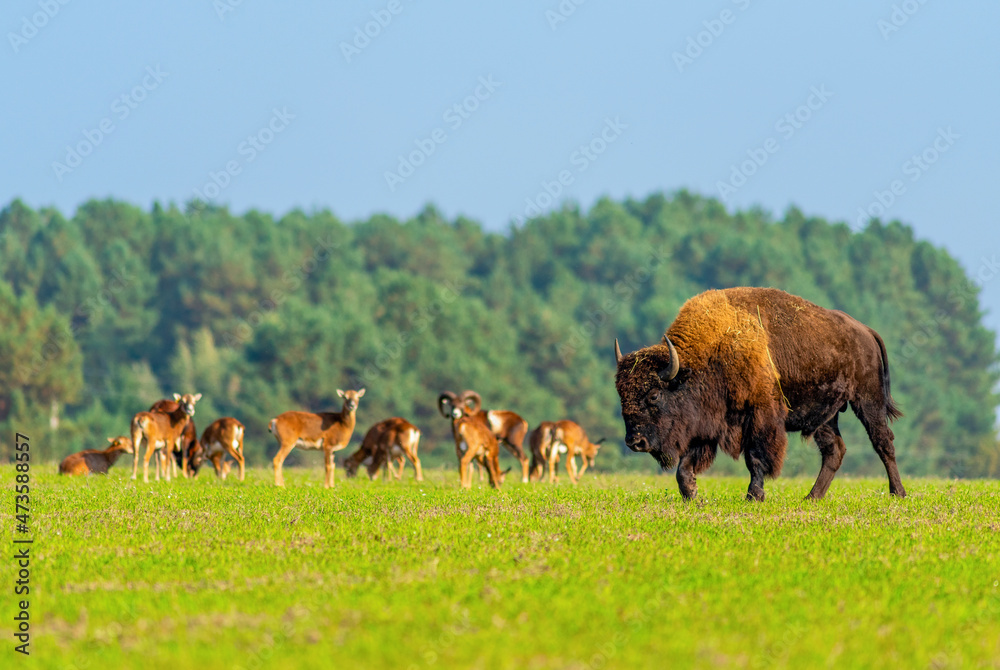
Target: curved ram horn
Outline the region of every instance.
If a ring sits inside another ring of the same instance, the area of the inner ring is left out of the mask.
[[[620,364],[623,358],[620,348],[619,343],[617,338],[615,338],[615,350],[616,364]]]
[[[451,418],[451,408],[458,405],[458,399],[455,393],[448,391],[446,391],[441,393],[438,399],[438,408],[440,413],[446,418]]]
[[[481,409],[482,403],[481,396],[473,390],[466,390],[461,395],[462,403],[468,407],[472,413],[478,413]],[[468,404],[469,400],[472,400],[473,404],[470,408]]]
[[[664,381],[668,381],[674,378],[678,373],[680,366],[679,357],[673,345],[667,336],[665,335],[662,341],[668,346],[670,357],[668,367],[659,371],[659,377]]]

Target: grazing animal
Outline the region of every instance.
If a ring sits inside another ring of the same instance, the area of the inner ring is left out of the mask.
[[[484,421],[473,411],[472,406],[463,401],[468,391],[459,396],[451,392],[443,392],[438,399],[438,408],[442,415],[451,419],[457,455],[459,462],[460,484],[463,488],[470,489],[472,477],[470,465],[474,460],[487,469],[490,485],[497,489],[503,484],[507,470],[501,473],[498,460],[499,446],[496,437]]]
[[[196,439],[193,443],[189,443],[187,447],[188,465],[189,476],[193,478],[197,476],[200,469],[204,462],[204,450],[201,444]],[[176,465],[183,469],[183,460],[184,452],[173,451]]]
[[[197,432],[193,419],[189,419],[183,430],[180,449],[171,448],[170,451],[174,457],[172,465],[173,475],[177,477],[177,467],[180,467],[184,477],[192,476],[190,465],[191,455],[197,444]],[[177,399],[179,395],[175,394],[175,400],[160,399],[150,407],[149,411],[157,411],[168,413],[175,411],[178,404]]]
[[[423,481],[422,466],[417,454],[421,432],[415,425],[399,417],[393,417],[378,423],[371,427],[364,437],[361,447],[344,462],[345,470],[348,477],[354,477],[361,465],[366,466],[369,478],[373,480],[379,469],[383,467],[387,476],[391,475],[401,481],[406,458],[410,460],[416,470],[416,481]],[[397,467],[393,469],[393,461]]]
[[[324,487],[329,488],[334,485],[335,473],[334,452],[344,449],[349,442],[355,428],[356,412],[360,398],[364,396],[365,389],[344,391],[337,389],[337,395],[345,399],[341,412],[314,413],[295,411],[286,412],[271,420],[269,424],[269,431],[278,439],[279,449],[273,460],[275,482],[276,486],[284,486],[282,466],[289,452],[296,446],[306,449],[323,449],[325,456],[325,472]]]
[[[577,483],[589,466],[593,466],[598,451],[605,438],[594,442],[590,442],[584,429],[578,424],[569,420],[561,420],[556,423],[553,430],[552,443],[555,448],[557,455],[549,460],[549,483],[555,482],[555,466],[558,462],[558,453],[566,453],[566,467],[570,480],[573,484]],[[582,462],[581,468],[577,471],[576,460],[577,455],[581,456]]]
[[[735,459],[743,454],[750,477],[747,499],[764,500],[764,478],[779,475],[787,447],[787,431],[814,437],[822,458],[822,468],[807,498],[822,499],[847,452],[838,427],[838,415],[850,406],[865,429],[886,470],[891,495],[906,496],[897,467],[890,421],[902,415],[891,396],[888,359],[883,339],[873,330],[843,312],[826,309],[777,289],[741,288],[707,291],[686,301],[659,343],[622,356],[616,339],[617,383],[629,449],[651,453],[664,468],[677,467],[677,481],[683,497],[690,499],[697,494],[696,475],[710,467],[718,448]]]
[[[531,457],[529,472],[530,481],[536,481],[541,479],[551,457],[551,450],[553,446],[553,439],[555,423],[548,421],[542,421],[530,435],[529,442]],[[554,457],[558,460],[558,454]]]
[[[239,480],[244,482],[245,470],[245,462],[243,446],[243,440],[245,429],[242,423],[231,417],[225,417],[217,420],[208,426],[202,434],[200,443],[203,451],[203,458],[210,460],[218,477],[225,479],[229,471],[229,467],[224,467],[226,454],[230,455],[239,464]]]
[[[132,480],[136,479],[139,455],[143,440],[146,440],[146,450],[143,467],[144,481],[148,483],[148,471],[149,461],[154,452],[159,452],[159,465],[156,470],[156,479],[159,480],[161,467],[168,482],[170,480],[170,471],[168,465],[168,452],[181,450],[184,428],[195,412],[195,403],[203,397],[201,393],[193,395],[189,394],[174,394],[176,407],[171,412],[155,411],[141,412],[135,415],[131,423],[131,434],[134,447]]]
[[[60,463],[59,473],[65,475],[107,474],[110,467],[124,454],[133,454],[133,441],[129,437],[120,436],[115,438],[107,438],[110,446],[103,450],[85,450],[68,456]]]

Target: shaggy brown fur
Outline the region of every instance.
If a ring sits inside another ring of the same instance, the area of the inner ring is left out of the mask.
[[[735,288],[704,292],[685,303],[661,342],[624,356],[619,363],[616,380],[626,427],[626,443],[632,450],[651,452],[664,467],[678,466],[677,478],[681,491],[687,498],[696,495],[696,475],[712,464],[717,448],[737,459],[742,453],[752,476],[748,498],[763,499],[763,479],[780,474],[787,443],[786,431],[815,437],[822,456],[822,468],[809,497],[822,499],[846,451],[838,429],[838,414],[850,406],[866,428],[874,448],[884,462],[893,495],[906,495],[896,467],[892,433],[887,422],[902,415],[891,398],[888,362],[884,344],[876,332],[842,312],[826,309],[780,290],[761,288]],[[673,379],[662,379],[671,362],[667,337],[676,349],[681,368]]]

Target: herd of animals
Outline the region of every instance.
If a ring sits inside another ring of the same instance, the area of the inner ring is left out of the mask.
[[[615,339],[616,383],[625,429],[625,443],[632,451],[650,453],[664,469],[676,468],[677,485],[685,499],[697,496],[696,476],[711,466],[718,451],[745,462],[750,475],[747,500],[763,501],[765,479],[780,475],[790,431],[813,438],[821,456],[821,469],[807,499],[823,499],[847,451],[839,430],[839,415],[850,408],[861,422],[886,471],[892,496],[906,496],[895,459],[894,435],[888,424],[903,415],[891,395],[888,354],[883,340],[876,331],[843,312],[826,308],[774,288],[741,287],[703,292],[686,301],[658,343],[624,355]],[[443,392],[437,401],[440,412],[451,420],[462,487],[471,488],[471,463],[476,463],[495,489],[505,481],[497,460],[500,442],[521,461],[523,481],[540,477],[546,467],[552,482],[559,457],[565,454],[567,471],[573,483],[594,461],[600,442],[590,442],[581,426],[569,421],[541,424],[529,437],[530,463],[522,448],[529,425],[512,411],[483,411],[479,395],[469,390],[461,394]],[[200,395],[175,395],[174,400],[163,400],[133,418],[131,438],[112,438],[109,449],[70,455],[60,467],[66,473],[104,472],[123,453],[133,453],[133,480],[136,476],[140,446],[147,443],[142,477],[147,481],[149,460],[156,453],[157,478],[180,466],[186,476],[207,458],[221,477],[228,473],[227,454],[237,461],[243,479],[242,424],[231,418],[220,419],[208,427],[198,442],[190,419]],[[325,450],[326,487],[334,483],[334,452],[347,447],[363,390],[338,391],[345,403],[341,413],[287,412],[271,420],[269,427],[280,445],[273,462],[276,485],[283,485],[282,464],[293,447]],[[421,431],[403,419],[392,417],[370,428],[360,449],[345,462],[349,476],[364,464],[372,477],[381,467],[400,479],[406,458],[414,464],[417,479],[423,479],[417,449]],[[576,470],[575,456],[583,457],[582,469]]]
[[[239,465],[239,480],[245,480],[244,425],[234,417],[221,417],[208,426],[198,439],[193,418],[201,394],[174,394],[174,400],[158,400],[149,410],[137,413],[131,423],[131,436],[108,438],[110,446],[102,450],[87,450],[67,456],[60,465],[59,473],[69,475],[104,474],[124,453],[133,455],[132,479],[136,479],[143,443],[146,447],[143,462],[143,481],[149,482],[149,463],[152,458],[156,478],[194,477],[206,461],[211,463],[218,478],[226,479],[234,462]],[[479,466],[480,482],[487,473],[491,487],[500,488],[510,468],[502,472],[499,465],[499,444],[503,444],[520,463],[523,483],[543,478],[547,467],[549,483],[557,481],[556,466],[565,455],[567,475],[574,485],[594,462],[602,440],[591,442],[583,428],[573,421],[543,422],[529,436],[530,459],[524,452],[524,441],[528,434],[528,423],[517,413],[507,410],[483,411],[481,396],[472,390],[458,394],[448,391],[441,394],[437,404],[442,415],[451,420],[459,466],[461,487],[472,488],[472,464]],[[336,390],[344,402],[340,412],[286,412],[272,419],[267,427],[279,444],[273,462],[275,485],[284,486],[283,463],[293,448],[323,450],[325,469],[324,486],[334,486],[335,468],[334,454],[346,448],[355,430],[357,408],[366,390]],[[407,459],[413,465],[417,482],[424,479],[418,452],[421,430],[403,418],[393,417],[377,423],[368,430],[359,449],[343,462],[348,476],[353,478],[362,465],[373,480],[381,469],[387,477],[402,478]],[[575,462],[578,456],[583,460],[579,470]]]

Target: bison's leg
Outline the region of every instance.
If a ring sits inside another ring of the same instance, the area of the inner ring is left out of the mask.
[[[717,449],[717,443],[699,440],[691,443],[686,451],[679,459],[676,476],[681,494],[687,499],[694,499],[697,494],[696,476],[709,468],[714,461]]]
[[[846,447],[839,431],[838,416],[834,415],[832,419],[817,430],[814,435],[815,441],[821,453],[822,459],[821,470],[807,498],[816,500],[823,499],[835,475],[842,463],[843,458],[846,452]]]
[[[883,402],[877,405],[870,403],[857,403],[851,402],[851,406],[857,416],[864,426],[875,450],[881,459],[885,467],[889,481],[890,494],[900,497],[905,497],[906,493],[901,480],[895,459],[894,440],[894,433],[889,427]]]
[[[689,500],[695,498],[697,494],[696,474],[694,469],[695,459],[689,457],[689,454],[685,454],[680,460],[677,468],[676,475],[677,482],[681,493],[684,498]]]
[[[749,501],[762,501],[766,498],[763,488],[764,478],[777,476],[780,472],[787,446],[787,434],[784,428],[784,422],[782,418],[764,415],[759,409],[749,422],[743,434],[743,450],[745,461],[751,477],[747,495]]]

